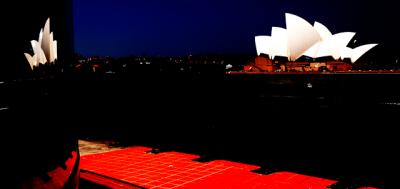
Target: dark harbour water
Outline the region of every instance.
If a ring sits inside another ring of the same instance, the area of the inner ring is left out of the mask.
[[[8,109],[1,112],[11,124],[3,132],[5,143],[18,139],[13,145],[23,146],[26,136],[46,136],[43,131],[52,133],[56,136],[66,133],[83,138],[110,138],[118,141],[123,145],[145,145],[158,147],[162,150],[174,150],[200,154],[207,160],[220,158],[262,165],[269,171],[285,170],[339,180],[348,183],[365,183],[383,187],[389,174],[398,164],[398,135],[397,131],[400,97],[399,83],[400,75],[362,74],[286,75],[229,75],[207,74],[158,74],[112,75],[108,74],[74,77],[62,77],[55,79],[8,82],[0,85],[1,93],[0,105]],[[41,144],[44,149],[47,144]]]

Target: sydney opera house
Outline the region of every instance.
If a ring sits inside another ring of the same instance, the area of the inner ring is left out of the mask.
[[[259,71],[263,72],[284,71],[346,71],[351,70],[352,64],[358,61],[358,59],[378,44],[368,44],[353,48],[348,47],[355,35],[355,32],[342,32],[334,34],[323,24],[316,22],[312,25],[301,17],[292,14],[286,13],[286,28],[272,27],[271,36],[256,36],[255,40],[258,57],[255,59],[255,63],[245,66],[244,71]]]

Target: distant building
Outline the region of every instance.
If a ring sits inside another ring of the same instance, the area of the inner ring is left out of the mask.
[[[245,66],[244,70],[246,71],[263,72],[272,72],[276,70],[276,68],[272,60],[267,57],[263,56],[259,56],[255,58],[255,63],[253,63],[246,65]]]
[[[348,71],[352,69],[352,65],[351,64],[340,61],[316,62],[310,62],[292,61],[281,63],[283,62],[277,62],[273,61],[267,57],[263,56],[256,56],[254,64],[253,62],[244,66],[244,71],[247,72],[319,72],[328,71],[332,72],[339,71]]]

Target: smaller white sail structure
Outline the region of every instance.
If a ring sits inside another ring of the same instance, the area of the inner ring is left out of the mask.
[[[366,44],[368,45],[363,45],[356,48],[352,50],[351,59],[352,62],[356,62],[359,58],[371,49],[377,45],[378,44]]]
[[[258,55],[262,54],[266,54],[270,55],[271,53],[272,41],[270,36],[256,36],[255,38],[257,53]]]
[[[54,40],[54,36],[53,32],[50,32],[50,18],[48,18],[45,24],[44,28],[41,29],[39,35],[38,41],[34,40],[31,41],[32,51],[33,49],[33,55],[27,54],[29,53],[25,53],[25,56],[32,69],[40,64],[53,63],[57,60],[58,56],[57,51],[57,42],[58,41]]]
[[[302,56],[304,52],[305,52],[310,48],[316,43],[322,40],[319,34],[312,25],[302,18],[298,16],[292,14],[286,13],[286,22],[288,37],[288,42],[289,60],[293,60],[292,61],[296,60]]]
[[[25,56],[28,61],[29,65],[30,63],[31,69],[32,69],[37,66],[38,66],[37,58],[36,55],[37,57],[36,53],[34,56],[29,55],[31,54],[25,53],[24,54]]]
[[[328,28],[322,24],[318,22],[315,22],[314,25],[315,30],[318,32],[322,40],[328,40],[332,35],[332,34]]]
[[[262,53],[270,55],[272,59],[277,56],[287,57],[289,60],[294,61],[303,56],[307,56],[312,58],[331,57],[336,60],[347,58],[350,58],[352,63],[356,62],[364,54],[377,45],[378,44],[371,44],[365,45],[352,49],[347,46],[356,34],[353,32],[344,32],[333,34],[327,27],[317,21],[312,25],[302,18],[293,14],[285,13],[287,28],[272,27],[271,36],[256,36],[256,46],[258,54]]]
[[[288,34],[286,29],[278,27],[272,27],[271,36],[272,39],[271,56],[273,58],[276,56],[288,57]]]

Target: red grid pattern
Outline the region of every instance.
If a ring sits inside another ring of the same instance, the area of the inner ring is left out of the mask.
[[[319,189],[326,188],[331,185],[337,182],[335,181],[314,177],[288,172],[279,172],[267,175],[258,174],[249,171],[260,168],[257,166],[244,164],[222,160],[218,160],[204,163],[192,161],[194,159],[199,158],[199,156],[175,152],[168,152],[156,154],[145,153],[151,148],[137,147],[133,147],[127,149],[104,153],[84,156],[81,159],[81,163],[82,169],[90,171],[147,188],[162,189],[170,189],[174,188],[178,189],[187,188],[195,189],[214,188],[222,189],[227,188],[231,189],[238,188],[243,189],[247,188],[258,189]]]

